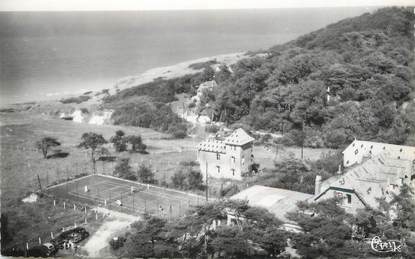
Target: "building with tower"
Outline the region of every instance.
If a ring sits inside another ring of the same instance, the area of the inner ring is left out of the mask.
[[[239,128],[233,132],[228,136],[223,138],[213,137],[207,139],[198,145],[197,155],[197,159],[200,164],[201,173],[206,181],[206,175],[215,178],[221,178],[241,180],[244,173],[248,172],[250,165],[254,164],[253,145],[254,138],[247,134],[243,129]]]

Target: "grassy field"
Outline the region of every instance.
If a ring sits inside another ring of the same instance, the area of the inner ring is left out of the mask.
[[[1,171],[2,203],[23,197],[26,193],[38,189],[37,176],[38,174],[43,185],[48,185],[59,179],[66,178],[83,173],[91,173],[92,170],[87,151],[77,148],[82,134],[86,132],[95,132],[101,134],[107,139],[114,135],[115,131],[120,129],[129,134],[140,134],[148,148],[149,155],[139,154],[131,154],[127,152],[113,154],[122,157],[130,157],[133,168],[137,168],[139,164],[144,163],[151,166],[156,173],[156,178],[160,180],[164,178],[169,179],[173,169],[177,167],[179,162],[183,160],[196,159],[196,154],[193,150],[199,140],[190,138],[179,140],[168,139],[167,135],[148,129],[107,125],[98,126],[94,125],[75,123],[71,121],[65,121],[27,112],[0,114],[1,128]],[[55,137],[63,143],[59,148],[64,152],[69,152],[68,156],[64,158],[44,159],[41,153],[35,149],[35,142],[45,136]],[[97,162],[97,173],[112,174],[115,163]]]
[[[112,209],[131,214],[140,214],[147,213],[168,218],[174,218],[179,216],[183,216],[190,207],[201,204],[205,202],[204,197],[164,188],[156,186],[148,185],[101,175],[90,175],[85,177],[48,189],[47,192],[59,198],[83,202],[96,206],[106,207]],[[118,201],[122,202],[122,206],[116,203]],[[88,191],[84,192],[87,185]],[[135,189],[131,193],[131,187]]]
[[[127,134],[140,134],[148,148],[149,154],[131,154],[127,152],[113,154],[117,156],[130,158],[132,168],[136,170],[141,163],[151,166],[158,181],[166,180],[168,182],[181,161],[188,160],[196,160],[196,146],[203,138],[199,137],[180,139],[169,139],[167,135],[148,129],[121,126],[107,125],[99,126],[56,119],[30,112],[20,112],[18,113],[0,113],[1,129],[1,173],[2,204],[15,200],[38,188],[37,174],[43,186],[47,186],[59,179],[66,179],[82,173],[90,174],[92,170],[87,151],[77,148],[82,134],[86,132],[95,132],[101,134],[107,139],[114,135],[115,131],[121,129]],[[289,157],[300,157],[301,148],[287,147],[278,151],[265,148],[264,146],[254,146],[255,160],[264,168],[272,168],[275,161],[280,161]],[[44,159],[41,153],[35,149],[35,142],[45,136],[55,137],[62,142],[61,150],[70,154],[64,158]],[[322,154],[332,151],[328,149],[306,149],[304,151],[304,158],[312,160],[318,159]],[[115,162],[97,162],[97,173],[112,175]],[[111,145],[107,145],[112,150]]]
[[[122,126],[106,125],[101,126],[77,123],[53,118],[35,112],[26,111],[10,113],[0,113],[1,171],[1,205],[2,213],[6,213],[10,219],[10,230],[16,238],[13,242],[35,238],[39,235],[47,235],[49,230],[56,232],[56,228],[71,224],[75,220],[82,220],[83,215],[75,211],[70,215],[61,210],[51,209],[50,204],[43,199],[39,202],[32,204],[22,203],[21,199],[30,193],[38,189],[38,176],[43,188],[59,180],[70,179],[79,174],[91,174],[92,170],[88,152],[77,147],[84,132],[95,132],[101,134],[107,139],[114,135],[115,131],[121,129],[128,135],[133,134],[142,136],[144,142],[148,147],[148,154],[115,153],[110,144],[108,147],[113,155],[120,157],[129,157],[134,171],[141,164],[149,165],[153,169],[157,180],[170,182],[181,161],[196,160],[196,144],[203,140],[204,134],[197,135],[193,138],[177,139],[170,139],[168,135],[149,129]],[[197,199],[189,199],[187,195],[179,195],[175,193],[157,191],[151,189],[134,193],[134,206],[139,214],[144,211],[159,213],[159,205],[163,207],[165,215],[169,215],[171,204],[172,208],[171,216],[177,216],[182,214],[184,209],[201,201]],[[130,185],[120,180],[112,180],[108,182],[98,183],[95,177],[91,178],[90,191],[85,198],[81,187],[84,183],[61,185],[65,188],[57,190],[57,196],[75,202],[94,204],[103,203],[105,198],[110,198],[110,189],[115,192],[112,200],[117,196],[116,192],[128,192]],[[274,163],[290,157],[300,157],[301,150],[297,148],[285,148],[278,151],[269,149],[262,146],[254,146],[254,152],[255,158],[262,168],[272,168]],[[35,149],[35,142],[45,136],[56,137],[63,144],[58,148],[63,152],[69,153],[68,157],[44,159],[41,153]],[[222,185],[231,181],[217,179],[210,182],[209,192],[211,197],[218,196]],[[99,174],[112,175],[115,162],[97,162],[97,170]],[[323,149],[304,149],[304,155],[306,159],[314,160],[331,150]],[[133,196],[125,195],[122,202],[127,205],[122,208],[127,212],[132,205]],[[248,179],[237,184],[241,189],[246,188]],[[108,202],[110,207],[116,208],[112,202]],[[199,195],[204,195],[203,191],[198,191]],[[50,219],[56,219],[52,224]]]

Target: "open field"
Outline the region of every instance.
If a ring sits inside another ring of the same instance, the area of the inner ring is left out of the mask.
[[[189,138],[181,140],[168,139],[168,136],[150,129],[109,125],[98,126],[56,119],[28,112],[21,112],[17,113],[0,113],[1,129],[1,173],[2,204],[7,201],[23,197],[28,192],[38,189],[37,176],[38,174],[44,187],[59,179],[66,179],[82,173],[90,174],[92,170],[88,152],[77,147],[83,133],[92,131],[101,134],[107,139],[114,135],[115,131],[121,129],[127,134],[140,134],[148,148],[149,154],[114,153],[115,156],[130,157],[133,169],[137,168],[140,163],[151,165],[156,174],[156,178],[160,180],[166,178],[168,181],[181,160],[196,159],[195,145],[200,140]],[[59,149],[70,154],[67,157],[44,159],[41,153],[35,149],[35,142],[45,136],[56,137],[62,144]],[[107,174],[112,174],[115,163],[107,162],[97,162],[98,173]]]
[[[142,163],[151,166],[155,174],[155,178],[160,181],[164,180],[168,182],[178,167],[180,162],[186,160],[196,160],[196,146],[203,138],[199,136],[182,139],[169,139],[168,135],[149,129],[110,125],[104,125],[100,126],[55,119],[48,116],[30,112],[17,112],[13,113],[0,113],[1,129],[1,176],[2,204],[6,205],[8,201],[13,201],[17,198],[21,198],[29,192],[38,189],[37,174],[44,188],[59,179],[67,179],[82,173],[91,175],[92,171],[88,151],[77,148],[82,134],[86,132],[95,132],[101,134],[107,139],[114,135],[115,131],[121,129],[127,134],[140,134],[147,147],[148,154],[131,154],[127,152],[117,153],[113,152],[112,145],[107,145],[113,155],[121,157],[129,157],[134,171]],[[255,160],[264,168],[273,168],[274,160],[279,161],[290,156],[300,158],[300,148],[288,147],[278,151],[277,157],[275,150],[268,150],[262,146],[254,146]],[[42,154],[35,149],[35,142],[45,136],[55,137],[63,143],[59,148],[63,152],[69,153],[68,157],[43,159]],[[115,162],[97,162],[97,173],[112,175]],[[304,155],[306,159],[314,160],[318,158],[324,153],[330,152],[329,149],[304,149]]]
[[[168,218],[172,218],[184,215],[189,207],[201,204],[205,202],[204,197],[164,188],[135,182],[102,175],[90,175],[85,177],[66,183],[49,188],[47,192],[60,198],[89,203],[89,204],[118,210],[126,213],[137,214],[147,213]],[[116,202],[121,202],[121,206]]]

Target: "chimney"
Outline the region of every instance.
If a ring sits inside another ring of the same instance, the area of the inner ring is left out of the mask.
[[[320,175],[316,175],[315,182],[315,190],[314,194],[317,195],[319,195],[321,190],[320,191],[321,187],[321,177]]]

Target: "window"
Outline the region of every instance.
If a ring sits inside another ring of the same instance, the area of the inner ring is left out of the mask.
[[[357,153],[359,152],[357,148],[354,153],[357,154],[359,154]]]
[[[400,156],[396,157],[399,159],[400,159]]]
[[[235,163],[235,157],[233,155],[231,158],[231,161],[234,165]]]
[[[234,177],[235,173],[235,169],[230,170],[232,171],[232,174]]]
[[[351,200],[352,198],[351,194],[347,194],[346,197],[347,195],[347,203],[350,204],[351,204]]]
[[[400,151],[401,152],[404,150],[401,148]]]
[[[370,148],[373,149],[373,145],[372,144]]]
[[[217,160],[220,160],[220,153],[217,153],[216,156]]]
[[[347,159],[346,164],[349,164],[349,160],[348,161]]]
[[[245,160],[243,155],[242,157],[242,164],[243,166],[245,164]]]
[[[220,166],[216,166],[217,168],[217,172],[220,173]]]

